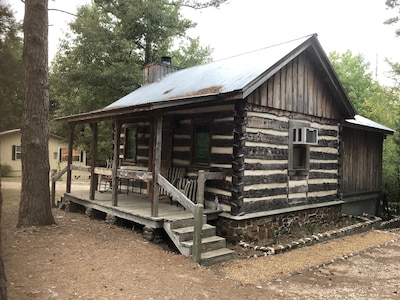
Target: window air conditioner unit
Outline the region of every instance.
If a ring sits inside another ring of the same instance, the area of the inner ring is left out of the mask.
[[[300,144],[317,145],[318,143],[318,129],[307,127],[300,127],[296,128],[293,128],[293,144]]]

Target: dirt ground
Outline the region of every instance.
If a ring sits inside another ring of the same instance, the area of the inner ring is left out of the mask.
[[[400,231],[374,231],[329,241],[277,255],[233,260],[206,268],[194,264],[190,259],[170,250],[166,244],[152,244],[143,239],[141,233],[98,220],[90,219],[86,216],[57,209],[52,212],[58,225],[44,227],[16,228],[18,205],[15,200],[19,194],[19,184],[2,182],[3,199],[2,234],[3,256],[6,270],[9,299],[196,299],[400,299]]]

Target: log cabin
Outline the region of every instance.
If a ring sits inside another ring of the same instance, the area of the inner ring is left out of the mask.
[[[118,207],[117,181],[125,177],[138,179],[145,194],[150,197],[152,218],[161,217],[162,187],[185,207],[193,208],[193,204],[218,212],[212,221],[218,234],[233,242],[241,240],[264,242],[278,231],[284,231],[293,226],[303,226],[312,222],[330,222],[345,212],[367,213],[374,214],[382,187],[382,147],[386,135],[393,134],[393,130],[357,115],[315,34],[223,60],[184,69],[173,67],[169,59],[145,66],[143,86],[102,109],[58,119],[69,124],[71,146],[73,145],[74,125],[88,122],[93,130],[93,144],[92,157],[96,157],[97,123],[107,120],[113,122],[113,166],[110,172],[113,187],[112,206]],[[181,197],[182,186],[175,191],[173,182],[168,182],[168,172],[172,169],[185,169],[183,177],[197,184],[195,193]],[[103,173],[94,163],[90,169],[92,180],[89,201],[94,201],[96,186],[95,175]],[[70,183],[67,182],[67,194],[73,202]],[[192,204],[185,203],[187,198]]]

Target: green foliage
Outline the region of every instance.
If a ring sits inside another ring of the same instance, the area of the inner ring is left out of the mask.
[[[373,76],[369,70],[370,65],[361,54],[353,55],[351,51],[347,50],[344,54],[340,54],[334,51],[329,54],[329,58],[350,100],[356,109],[358,113],[364,115],[364,108],[363,103],[379,90],[379,84],[373,80]]]
[[[50,77],[50,91],[51,113],[53,118],[82,113],[103,108],[141,86],[142,82],[142,69],[145,64],[160,60],[161,56],[168,55],[173,57],[173,64],[182,67],[187,67],[210,61],[211,48],[201,46],[199,38],[190,38],[185,35],[187,30],[196,25],[191,21],[182,17],[180,10],[183,5],[211,5],[218,6],[226,0],[202,2],[198,1],[179,1],[171,2],[166,0],[120,1],[96,0],[90,5],[81,6],[78,10],[76,19],[70,24],[70,33],[62,43],[55,59],[52,63]],[[110,124],[99,126],[99,141],[108,141],[103,145],[99,145],[102,160],[109,156],[111,139]],[[76,143],[87,152],[90,147],[90,130],[84,127],[75,130],[82,133],[77,136]],[[57,124],[52,123],[51,127],[53,132],[66,136],[65,128]],[[177,49],[173,48],[178,45]]]
[[[1,164],[0,167],[0,173],[1,177],[3,177],[7,176],[8,173],[11,172],[12,168],[10,165],[6,164]]]
[[[23,42],[21,36],[21,24],[15,21],[14,15],[9,6],[0,5],[0,88],[0,111],[2,115],[0,119],[0,131],[11,129],[19,128],[22,114],[23,89],[24,83],[22,55]]]
[[[390,9],[394,10],[398,9],[397,10],[400,15],[400,1],[398,0],[386,0],[386,6]],[[393,25],[399,22],[400,21],[400,17],[398,16],[393,16],[385,21],[384,23],[388,25]],[[399,28],[395,30],[396,35],[399,36],[400,36],[400,28]]]
[[[390,128],[398,129],[394,136],[388,136],[384,142],[383,151],[383,189],[388,195],[389,199],[395,199],[399,197],[398,192],[400,184],[399,178],[400,170],[400,163],[397,158],[400,154],[399,124],[399,93],[396,88],[381,86],[378,82],[374,81],[372,75],[368,69],[370,65],[365,62],[363,57],[360,55],[353,56],[348,50],[345,54],[340,54],[333,52],[329,54],[330,59],[339,78],[348,94],[350,100],[361,115]]]

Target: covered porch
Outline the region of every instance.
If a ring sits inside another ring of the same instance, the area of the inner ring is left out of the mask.
[[[121,190],[119,197],[119,201],[118,206],[112,205],[112,190],[103,193],[95,191],[95,199],[91,200],[89,198],[89,191],[80,190],[78,191],[72,191],[63,195],[63,201],[73,203],[83,207],[83,209],[91,209],[109,216],[111,216],[126,220],[155,229],[163,228],[164,223],[174,221],[180,219],[186,219],[193,218],[193,213],[185,209],[180,205],[171,205],[169,201],[165,200],[159,202],[159,216],[155,217],[151,216],[151,201],[150,197],[144,194],[132,193],[126,193],[125,190]],[[204,213],[207,217],[207,221],[218,218],[219,211],[209,208],[204,209]]]

